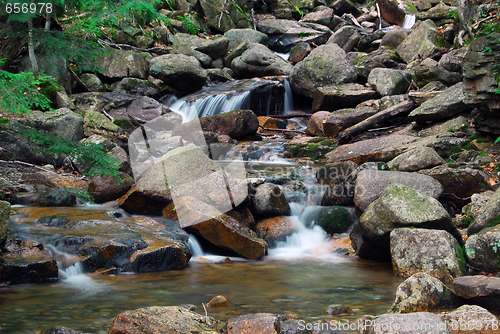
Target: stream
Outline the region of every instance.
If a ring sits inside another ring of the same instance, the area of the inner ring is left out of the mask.
[[[43,284],[0,287],[0,333],[37,333],[41,330],[57,326],[63,326],[90,333],[107,333],[115,317],[121,312],[143,307],[194,304],[197,312],[204,314],[203,303],[208,303],[215,295],[224,295],[229,302],[229,307],[209,308],[207,314],[224,321],[242,314],[265,312],[280,314],[296,314],[298,318],[307,322],[339,320],[353,321],[364,315],[384,314],[393,302],[396,288],[404,279],[394,276],[390,265],[374,263],[333,251],[338,240],[329,240],[325,232],[317,225],[307,226],[304,216],[307,209],[319,203],[324,190],[315,180],[315,166],[305,166],[283,158],[283,143],[273,141],[238,144],[238,156],[244,158],[249,177],[265,177],[269,182],[289,178],[302,182],[308,190],[304,193],[284,192],[292,208],[292,218],[298,231],[269,250],[269,255],[258,261],[250,261],[227,254],[213,254],[211,250],[204,250],[198,241],[191,236],[188,243],[194,255],[187,267],[180,270],[147,273],[87,274],[77,264],[61,271],[59,280]],[[54,254],[63,255],[52,245],[58,236],[37,227],[36,222],[40,217],[58,213],[94,219],[115,215],[117,210],[96,204],[71,208],[40,208],[16,206],[12,208],[9,238],[22,238],[39,241]],[[225,97],[218,91],[209,94],[202,90],[202,96],[195,98],[171,99],[170,103],[174,110],[181,113],[185,121],[249,105],[250,93],[236,93],[231,97]],[[293,109],[293,101],[288,81],[284,80],[284,97],[278,106],[269,106],[270,97],[258,101],[265,113],[275,110],[286,112]],[[343,304],[358,310],[351,315],[333,317],[324,312],[331,304]],[[251,84],[261,84],[254,80]],[[201,110],[202,106],[211,110]],[[130,216],[122,212],[125,218]]]

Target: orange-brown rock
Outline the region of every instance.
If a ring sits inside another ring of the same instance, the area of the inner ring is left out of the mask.
[[[276,334],[281,333],[281,326],[280,321],[277,315],[265,313],[254,314],[244,315],[234,318],[229,319],[227,326],[228,330],[228,334]]]
[[[299,62],[305,58],[312,51],[312,47],[306,42],[299,42],[301,43],[297,43],[295,47],[291,50],[288,60],[295,64]]]
[[[396,24],[402,26],[405,18],[405,14],[403,10],[398,7],[397,0],[375,0],[380,9],[380,13],[384,20],[389,23]]]
[[[240,223],[228,215],[224,214],[213,207],[194,198],[187,196],[177,203],[177,212],[182,227],[200,236],[204,239],[219,247],[231,250],[248,259],[259,259],[267,254],[267,243],[258,237],[256,233]],[[182,222],[188,222],[190,221],[195,222],[189,226],[182,226]]]
[[[260,116],[258,117],[259,123],[259,125],[264,128],[273,129],[285,129],[286,127],[286,121],[284,121],[280,119],[275,118],[266,116]],[[265,134],[270,134],[279,133],[282,131],[261,130],[260,133]]]
[[[228,300],[223,296],[221,295],[219,295],[214,297],[210,300],[210,302],[205,306],[210,307],[219,307],[228,306],[229,304]]]
[[[295,229],[294,224],[291,217],[283,216],[278,216],[269,218],[259,221],[256,227],[256,231],[258,236],[266,241],[271,247],[276,245],[276,243],[282,241],[286,241],[287,237],[294,233]]]

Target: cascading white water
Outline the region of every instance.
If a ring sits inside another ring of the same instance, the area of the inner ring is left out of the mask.
[[[403,29],[411,29],[414,25],[416,20],[416,16],[412,14],[406,14],[404,20],[403,25]]]
[[[293,92],[289,82],[287,78],[285,78],[283,82],[285,92],[284,101],[284,113],[291,112],[289,111],[294,111],[293,98]]]
[[[188,245],[192,252],[194,258],[199,257],[206,255],[203,251],[198,241],[194,236],[190,235],[188,241]]]
[[[188,102],[184,99],[180,99],[173,103],[170,107],[171,110],[180,114],[183,118],[183,123],[185,123],[198,118],[216,114],[225,113],[237,109],[247,109],[249,102],[248,97],[251,91],[247,91],[229,98],[227,94],[220,94],[206,97],[193,101]]]

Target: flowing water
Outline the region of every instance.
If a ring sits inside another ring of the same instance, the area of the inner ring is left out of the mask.
[[[250,261],[240,258],[208,253],[192,235],[187,241],[194,254],[186,269],[142,274],[101,275],[85,274],[79,263],[50,245],[54,237],[44,235],[45,245],[60,263],[60,280],[46,284],[13,286],[0,288],[0,333],[37,333],[41,330],[55,326],[64,326],[91,333],[107,333],[115,316],[123,311],[142,307],[193,304],[199,313],[204,313],[202,305],[218,294],[228,298],[229,306],[209,310],[209,315],[224,321],[241,314],[264,312],[296,315],[307,322],[339,320],[346,321],[354,320],[366,314],[383,314],[392,304],[397,287],[403,280],[394,276],[390,266],[377,264],[333,252],[335,240],[329,240],[321,227],[306,224],[309,208],[318,204],[324,189],[316,183],[314,166],[303,166],[283,158],[283,144],[278,142],[254,142],[236,146],[240,151],[237,155],[247,161],[247,170],[252,177],[263,177],[278,184],[283,184],[290,180],[300,180],[307,190],[301,192],[289,191],[285,194],[291,206],[293,220],[298,232],[281,242],[261,261]],[[226,110],[220,103],[232,104],[229,108],[242,108],[250,93],[246,91],[223,97],[216,93],[197,99],[188,97],[176,101],[172,99],[173,106],[177,104],[185,120]],[[9,235],[35,240],[33,225],[29,224],[30,214],[36,215],[38,208],[19,208],[11,218]],[[325,309],[332,304],[343,304],[359,310],[352,315],[336,317],[325,315]],[[109,210],[103,206],[73,208],[73,215],[85,217]],[[294,109],[291,94],[285,94],[284,105],[285,111]],[[283,83],[286,92],[292,92],[286,79]]]

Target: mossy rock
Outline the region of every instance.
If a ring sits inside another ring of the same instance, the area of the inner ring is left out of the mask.
[[[317,220],[317,224],[325,230],[329,234],[342,233],[346,231],[350,224],[349,214],[345,208],[341,206],[333,206],[324,208],[319,212]]]

